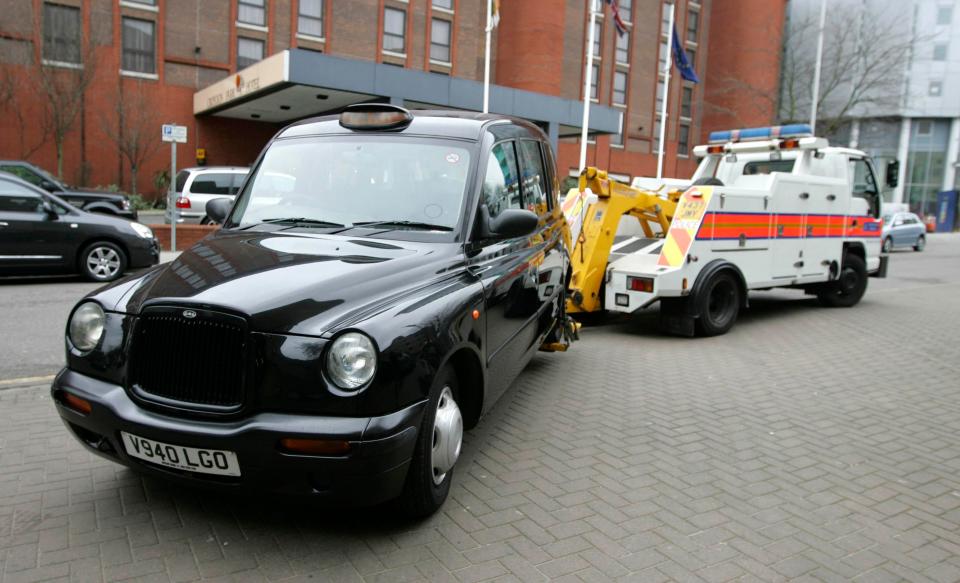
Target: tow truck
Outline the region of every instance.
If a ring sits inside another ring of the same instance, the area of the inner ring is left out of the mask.
[[[727,333],[735,323],[740,310],[748,305],[748,292],[781,287],[800,289],[817,297],[823,306],[848,307],[858,303],[866,291],[868,276],[886,277],[887,258],[881,251],[880,191],[872,161],[863,151],[829,146],[827,139],[814,136],[808,125],[795,125],[712,132],[708,144],[693,149],[701,161],[691,180],[636,178],[630,187],[616,182],[603,171],[590,167],[581,172],[579,187],[568,194],[562,206],[570,224],[573,250],[566,311],[574,315],[605,310],[632,313],[660,301],[660,329],[672,334],[712,336]],[[644,236],[614,240],[622,216],[634,216],[640,223]]]

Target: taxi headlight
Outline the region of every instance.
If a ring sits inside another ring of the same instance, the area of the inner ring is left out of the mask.
[[[150,239],[154,237],[153,231],[145,225],[131,221],[130,225],[136,234],[143,238]]]
[[[332,344],[327,352],[326,363],[326,371],[332,381],[339,387],[346,390],[355,390],[361,387],[371,380],[376,372],[377,358],[376,349],[371,339],[365,335],[357,332],[351,332],[339,336]]]
[[[96,302],[85,302],[76,309],[71,317],[68,328],[68,335],[71,342],[78,350],[85,352],[95,348],[103,335],[105,316],[103,309]]]

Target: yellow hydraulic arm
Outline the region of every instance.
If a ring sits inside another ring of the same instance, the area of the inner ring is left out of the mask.
[[[665,199],[656,192],[627,186],[609,178],[606,171],[589,166],[580,174],[578,189],[581,194],[588,187],[599,199],[582,210],[582,227],[573,248],[571,259],[572,274],[568,290],[567,313],[600,311],[602,305],[601,290],[611,250],[621,217],[627,215],[635,217],[640,223],[646,237],[652,238],[665,236],[675,212],[681,191],[670,191]],[[576,191],[572,189],[568,195],[575,195]]]

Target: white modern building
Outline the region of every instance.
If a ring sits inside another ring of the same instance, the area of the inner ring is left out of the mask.
[[[935,211],[937,192],[955,189],[958,185],[958,155],[960,151],[960,0],[827,0],[827,30],[839,25],[850,27],[851,43],[879,38],[878,24],[888,39],[898,39],[909,44],[909,50],[897,67],[889,67],[881,73],[898,82],[883,86],[888,98],[876,103],[858,105],[848,112],[849,123],[833,134],[831,141],[864,150],[877,160],[882,176],[888,163],[899,160],[899,186],[884,193],[888,201],[908,203],[912,210],[926,215]],[[787,34],[816,21],[822,0],[791,0],[788,15]],[[844,99],[849,87],[836,89],[832,103],[826,103],[820,108],[828,110]],[[815,40],[815,33],[803,36],[804,53]],[[860,44],[854,49],[868,55],[874,48]],[[832,56],[828,51],[824,56],[824,68],[828,70]],[[855,63],[848,75],[857,79]],[[831,43],[829,38],[824,45],[829,50]],[[836,18],[843,18],[847,22],[837,23]],[[858,30],[868,31],[861,35]]]

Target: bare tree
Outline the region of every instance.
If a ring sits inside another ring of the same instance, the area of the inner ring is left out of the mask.
[[[34,143],[28,140],[28,128],[25,104],[21,102],[20,96],[17,90],[18,79],[14,69],[14,65],[5,64],[0,69],[0,109],[8,120],[12,120],[17,132],[20,158],[27,159],[45,144],[48,136],[47,125],[42,123],[35,126],[40,130],[39,135]]]
[[[914,43],[920,40],[905,22],[903,16],[891,10],[868,9],[866,4],[832,4],[824,32],[824,47],[821,71],[820,93],[816,102],[819,134],[832,135],[855,114],[888,114],[900,105],[904,89],[904,77]],[[815,46],[818,24],[812,18],[794,24],[788,42],[792,50],[785,52],[779,116],[782,122],[802,121],[810,114],[815,63]]]
[[[902,16],[872,9],[868,14],[863,4],[831,2],[828,22],[825,27],[820,93],[817,103],[818,135],[832,135],[855,114],[883,112],[887,114],[898,105],[902,95],[904,75],[913,45],[918,39],[909,28],[904,26]],[[810,117],[818,24],[816,13],[790,20],[787,27],[779,60],[780,70],[780,91],[773,93],[751,84],[749,80],[729,78],[718,80],[718,94],[734,96],[743,107],[737,109],[748,111],[754,106],[773,110],[778,123],[804,122]],[[719,108],[714,104],[713,109],[736,117],[736,111]]]
[[[160,122],[157,105],[152,98],[150,91],[140,80],[132,87],[118,92],[109,110],[102,116],[101,127],[105,134],[117,147],[120,154],[130,166],[131,182],[130,192],[137,193],[138,173],[144,161],[154,154],[162,143],[158,133]]]
[[[30,72],[41,99],[43,112],[39,121],[41,130],[52,138],[56,149],[57,167],[57,176],[62,179],[63,173],[63,146],[84,106],[86,91],[96,74],[97,60],[94,48],[91,43],[83,55],[82,66],[69,68],[42,63]]]

